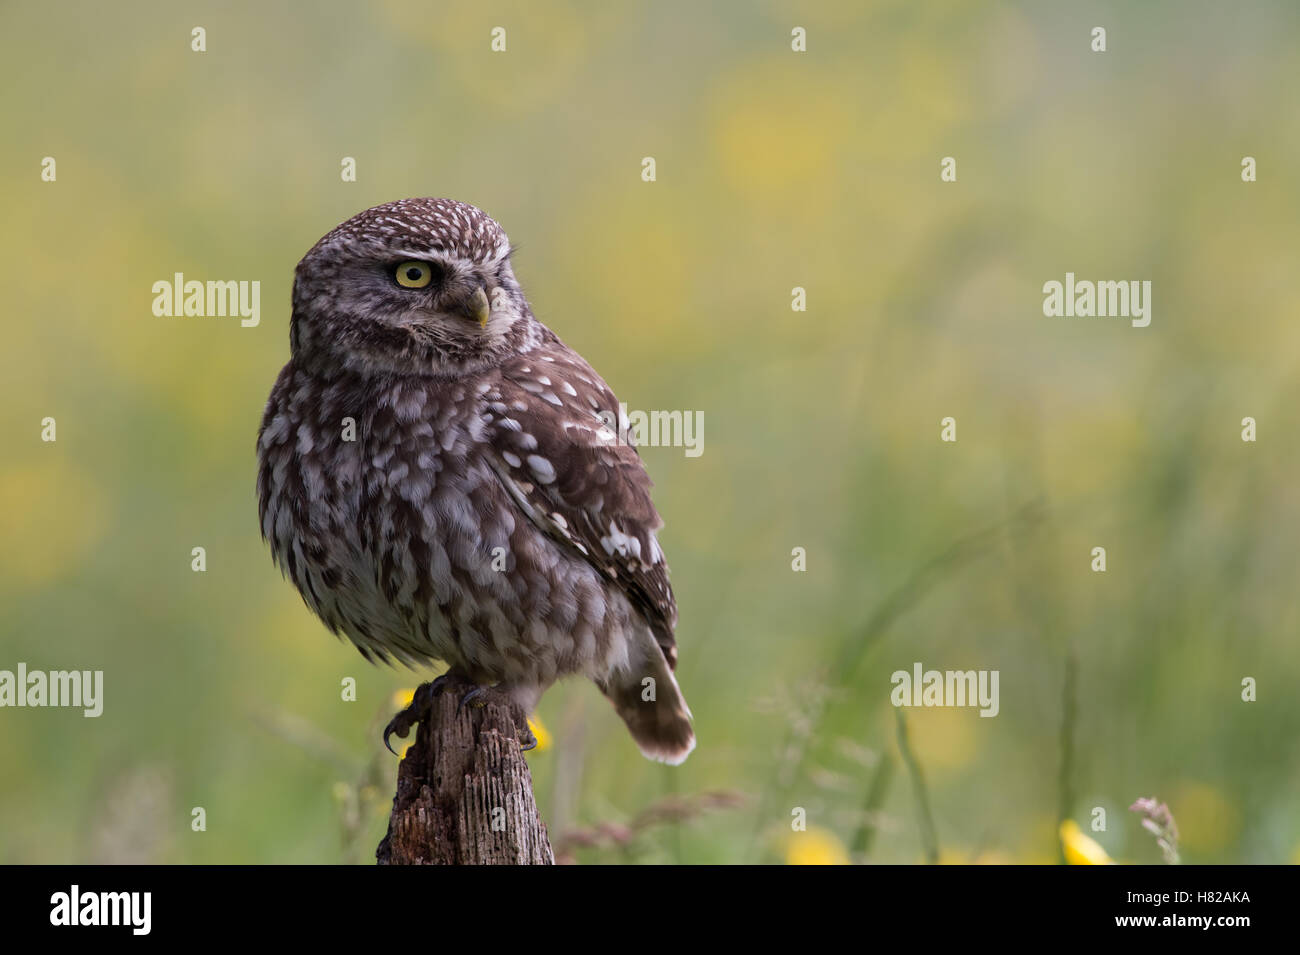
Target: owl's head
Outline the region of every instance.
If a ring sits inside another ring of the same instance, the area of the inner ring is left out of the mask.
[[[364,374],[461,374],[494,364],[521,349],[534,319],[510,266],[511,245],[504,231],[492,218],[470,204],[443,198],[411,198],[378,205],[352,217],[324,236],[296,266],[290,342],[296,359],[324,369],[343,368]]]

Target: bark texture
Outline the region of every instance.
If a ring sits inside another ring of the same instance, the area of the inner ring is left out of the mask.
[[[522,752],[516,713],[504,700],[488,699],[483,706],[467,705],[458,711],[458,704],[468,686],[448,685],[433,700],[429,711],[419,722],[415,741],[400,764],[389,830],[377,849],[377,860],[380,865],[453,864],[555,864],[545,825],[537,812],[529,769]]]

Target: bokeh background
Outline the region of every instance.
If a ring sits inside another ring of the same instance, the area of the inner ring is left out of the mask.
[[[646,448],[681,611],[679,677],[696,716],[700,748],[679,770],[644,761],[595,687],[578,680],[553,688],[539,709],[550,743],[529,757],[542,810],[557,843],[602,826],[578,862],[1060,861],[1060,822],[1073,818],[1117,861],[1161,860],[1128,803],[1153,795],[1173,809],[1186,862],[1294,862],[1300,842],[1297,545],[1300,522],[1300,294],[1297,290],[1300,8],[1290,3],[416,3],[9,3],[0,5],[4,330],[0,359],[0,667],[103,669],[106,710],[0,710],[0,862],[368,862],[384,829],[397,763],[379,748],[379,728],[422,674],[371,667],[319,624],[273,568],[256,523],[254,438],[265,397],[287,354],[291,269],[321,234],[364,207],[403,196],[445,194],[486,208],[519,244],[515,267],[539,316],[588,358],[632,408],[702,411],[704,455]],[[971,709],[906,710],[904,753],[888,675],[917,661],[938,669],[999,669],[1001,715],[983,720]],[[1044,318],[1041,285],[1069,271],[1088,279],[1151,279],[1154,320],[1145,330],[1121,320]],[[188,278],[261,281],[262,322],[153,316],[151,285],[180,271]],[[943,156],[958,159],[958,182],[939,182]],[[1259,182],[1241,182],[1241,157],[1258,159]],[[1091,52],[1091,27],[1108,28],[1108,52]],[[1107,547],[1108,572],[1091,572],[1091,547]],[[939,441],[939,420],[957,419],[957,443]],[[358,182],[340,181],[342,157],[357,158]],[[490,52],[492,27],[507,28],[507,52]],[[57,418],[57,443],[39,440],[43,417]],[[40,181],[42,157],[57,158],[57,182]],[[1258,680],[1258,702],[1241,702],[1242,678]],[[207,29],[207,52],[190,51],[192,27]],[[807,53],[791,51],[792,27],[807,29]],[[191,571],[192,547],[207,548],[207,572]],[[1239,438],[1246,415],[1258,419],[1258,442]],[[792,287],[807,289],[807,312],[791,311]],[[1107,831],[1090,832],[1093,807],[1107,809]],[[207,832],[190,831],[194,806],[207,810]],[[809,833],[790,831],[795,807],[806,810]],[[657,159],[657,182],[641,181],[644,156]]]

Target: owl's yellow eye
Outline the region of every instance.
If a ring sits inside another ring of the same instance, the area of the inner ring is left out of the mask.
[[[414,289],[423,288],[429,285],[433,277],[433,269],[428,263],[416,261],[407,261],[399,264],[396,268],[394,274],[396,280],[400,286]]]

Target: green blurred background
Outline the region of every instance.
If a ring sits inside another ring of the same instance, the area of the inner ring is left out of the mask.
[[[405,195],[446,195],[481,205],[519,245],[515,267],[539,317],[587,357],[632,408],[703,411],[704,455],[645,448],[681,610],[679,678],[696,715],[699,750],[675,771],[643,760],[594,686],[575,680],[549,691],[538,713],[552,741],[529,759],[552,838],[609,822],[637,830],[626,843],[575,852],[578,861],[924,861],[1058,861],[1062,813],[1088,828],[1093,806],[1109,811],[1097,842],[1118,861],[1160,860],[1127,804],[1154,794],[1175,812],[1185,861],[1294,862],[1300,842],[1296,551],[1300,513],[1297,120],[1300,12],[1293,3],[423,3],[392,0],[374,5],[9,3],[0,6],[4,309],[0,548],[0,668],[105,670],[104,716],[54,709],[0,710],[0,862],[368,862],[383,832],[397,764],[377,742],[397,692],[430,675],[372,667],[327,632],[273,568],[256,522],[254,437],[268,390],[287,353],[292,267],[321,234],[362,208]],[[899,748],[888,675],[912,666],[1001,670],[1001,714],[909,709],[906,729],[932,805],[934,841]],[[1041,285],[1069,271],[1082,278],[1153,280],[1153,323],[1043,317]],[[180,271],[188,278],[261,281],[262,322],[153,316],[151,284]],[[685,821],[641,826],[651,812],[681,803]],[[1108,573],[1090,572],[1091,547],[1107,547]],[[940,443],[939,420],[957,418],[958,443]],[[1090,28],[1108,28],[1108,53],[1090,51]],[[940,183],[941,157],[958,159],[958,182]],[[1074,716],[1062,745],[1072,653]],[[491,27],[507,28],[507,52],[490,52]],[[1259,182],[1240,181],[1245,155],[1259,160]],[[342,157],[357,158],[358,182],[340,181]],[[1258,419],[1258,443],[1239,439],[1245,415]],[[791,312],[792,287],[807,288],[808,312]],[[806,809],[810,833],[790,832],[794,807]],[[57,443],[39,440],[43,417],[57,418]],[[791,52],[792,27],[806,27],[808,52]],[[207,53],[190,51],[192,27],[207,29]],[[208,571],[191,572],[192,547],[207,548]],[[1258,679],[1258,702],[1240,701],[1245,676]],[[57,182],[40,181],[43,156],[57,159]],[[656,157],[657,182],[641,181],[642,157]],[[807,572],[791,571],[792,548],[807,548]],[[190,831],[194,806],[207,810],[207,832]],[[357,702],[340,699],[344,678],[357,679]]]

